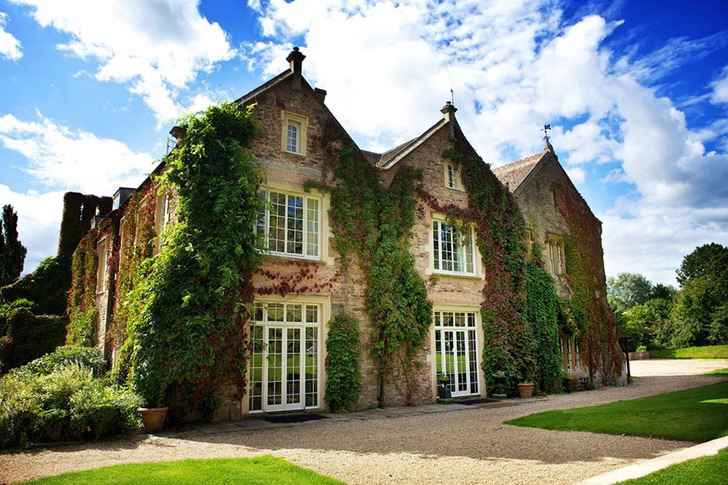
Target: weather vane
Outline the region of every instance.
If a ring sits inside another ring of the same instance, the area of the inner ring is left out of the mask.
[[[542,131],[544,132],[544,140],[548,143],[550,138],[548,133],[551,128],[551,124],[545,124]]]

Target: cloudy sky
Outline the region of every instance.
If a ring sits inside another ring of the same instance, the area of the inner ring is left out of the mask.
[[[26,271],[55,251],[63,191],[70,190],[109,195],[120,185],[137,185],[165,151],[169,127],[180,114],[204,108],[213,101],[234,99],[286,68],[285,55],[296,44],[305,52],[304,74],[312,84],[328,90],[327,104],[363,148],[381,151],[420,133],[440,117],[439,109],[453,90],[461,125],[482,156],[495,166],[541,150],[543,123],[553,125],[552,143],[573,180],[604,225],[603,233],[607,273],[641,272],[654,281],[674,282],[674,272],[684,254],[709,241],[728,243],[728,7],[725,0],[661,1],[426,1],[304,0],[286,1],[105,0],[0,0],[0,204],[12,203],[20,213],[20,234],[29,249]]]

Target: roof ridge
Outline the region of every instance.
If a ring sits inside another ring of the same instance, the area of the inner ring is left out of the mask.
[[[503,169],[514,168],[518,165],[527,162],[531,162],[536,157],[541,157],[545,155],[546,151],[542,151],[530,155],[515,161],[509,162],[503,165],[501,165],[492,169],[494,171]]]

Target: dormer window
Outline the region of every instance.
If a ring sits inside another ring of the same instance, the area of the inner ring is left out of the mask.
[[[445,183],[446,187],[456,190],[463,190],[463,187],[461,179],[459,167],[458,169],[453,163],[447,162],[444,164],[445,172]]]
[[[282,112],[282,127],[281,148],[284,152],[301,155],[306,155],[307,141],[307,118],[293,113],[286,112]]]

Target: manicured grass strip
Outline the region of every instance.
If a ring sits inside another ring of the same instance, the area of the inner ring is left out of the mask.
[[[327,485],[342,484],[341,482],[287,462],[280,458],[266,455],[252,458],[190,460],[118,465],[78,472],[69,473],[28,482],[29,484],[56,485],[97,483],[106,485],[129,484],[159,485],[194,484],[234,484],[261,485],[274,483],[278,485],[321,484]]]
[[[534,414],[506,422],[513,425],[559,430],[585,431],[610,434],[619,434],[698,442],[702,442],[728,435],[728,402],[724,402],[728,395],[728,381],[711,385],[632,400],[622,401],[591,407],[549,411]]]
[[[723,358],[728,359],[728,345],[719,345],[715,346],[692,347],[677,349],[667,349],[650,351],[650,358],[659,359],[714,359]]]
[[[728,483],[728,448],[720,451],[717,455],[699,458],[674,465],[645,476],[641,478],[620,482],[620,484],[641,485],[681,485],[685,484],[696,485],[711,485]]]
[[[716,370],[706,373],[706,375],[710,375],[723,376],[728,377],[728,368],[722,368],[724,369],[720,369]]]

